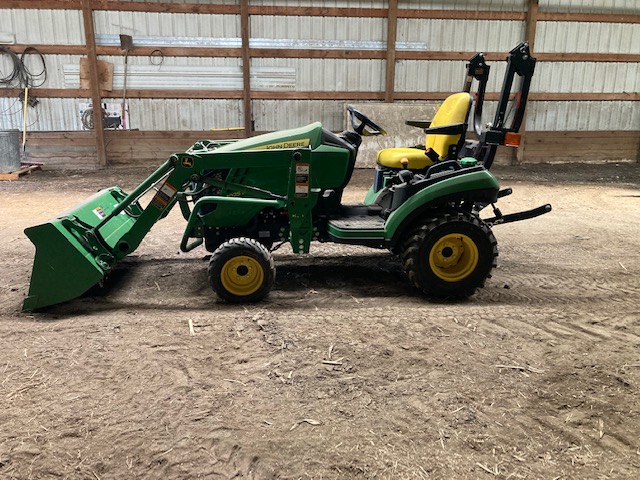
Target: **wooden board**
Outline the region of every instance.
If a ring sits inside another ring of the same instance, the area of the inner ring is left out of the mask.
[[[100,85],[100,90],[113,91],[113,77],[114,65],[109,62],[98,60],[97,62]],[[89,63],[88,59],[84,57],[80,59],[80,89],[90,89]]]
[[[40,165],[32,165],[30,166],[23,167],[16,171],[7,173],[0,173],[0,181],[14,180],[18,180],[22,176],[30,174],[34,171],[42,169]]]
[[[586,162],[637,161],[640,150],[640,131],[576,131],[546,132],[528,131],[524,137],[527,152],[522,163],[561,162]],[[184,151],[197,140],[208,139],[240,138],[243,132],[231,131],[218,132],[206,131],[105,131],[107,143],[107,157],[111,165],[135,165],[146,164],[152,167],[161,163],[172,153]],[[29,138],[29,155],[33,160],[45,162],[47,169],[93,169],[97,167],[95,140],[90,132],[31,132]],[[495,164],[511,164],[514,160],[515,148],[500,147]],[[370,166],[363,164],[359,161],[359,166]]]

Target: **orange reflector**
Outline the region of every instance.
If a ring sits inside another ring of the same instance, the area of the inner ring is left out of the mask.
[[[407,169],[408,167],[409,162],[408,158],[405,157],[401,159],[400,162],[403,167],[403,168]]]
[[[521,135],[517,133],[513,133],[509,132],[511,133],[506,133],[505,136],[504,145],[511,147],[519,147],[521,143]]]

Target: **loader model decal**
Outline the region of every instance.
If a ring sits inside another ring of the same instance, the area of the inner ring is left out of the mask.
[[[293,140],[263,145],[249,149],[252,150],[264,150],[281,149],[304,148],[310,146],[310,138],[303,139]]]

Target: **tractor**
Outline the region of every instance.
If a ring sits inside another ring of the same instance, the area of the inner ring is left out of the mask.
[[[389,250],[398,255],[412,284],[427,296],[448,299],[469,297],[489,278],[499,253],[492,226],[535,217],[551,211],[550,205],[504,216],[495,205],[499,198],[511,194],[511,189],[501,189],[490,169],[499,145],[517,145],[535,63],[525,42],[510,51],[504,80],[493,122],[482,126],[482,112],[489,69],[481,52],[469,60],[463,91],[445,99],[431,122],[407,120],[408,127],[423,129],[426,135],[425,145],[384,149],[378,153],[373,182],[361,204],[344,204],[341,197],[352,175],[363,136],[385,134],[380,126],[352,106],[347,107],[352,129],[336,134],[315,123],[303,127],[236,140],[200,140],[183,153],[174,154],[129,194],[115,186],[99,191],[79,205],[45,223],[24,230],[36,249],[29,291],[22,308],[27,312],[77,298],[95,285],[102,284],[118,262],[135,250],[153,226],[178,203],[186,224],[180,247],[185,253],[202,245],[211,253],[207,279],[220,300],[234,303],[259,301],[267,295],[276,281],[272,250],[288,242],[294,253],[309,253],[312,242],[331,242]],[[473,126],[478,138],[468,139],[469,119],[474,105]],[[480,212],[491,204],[493,217],[481,219]],[[142,199],[149,191],[153,196],[144,206]],[[477,81],[475,100],[470,88]]]

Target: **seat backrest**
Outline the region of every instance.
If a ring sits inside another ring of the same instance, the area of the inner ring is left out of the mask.
[[[462,123],[467,124],[467,120],[473,101],[472,96],[466,92],[463,92],[451,95],[441,104],[431,123],[430,128]],[[430,148],[437,152],[440,158],[446,157],[452,145],[458,145],[463,135],[426,134],[425,148]]]

